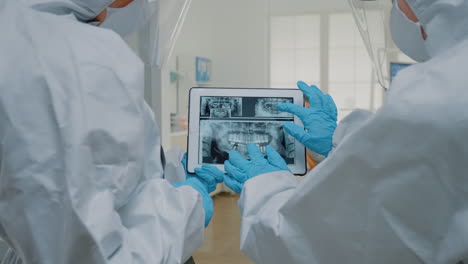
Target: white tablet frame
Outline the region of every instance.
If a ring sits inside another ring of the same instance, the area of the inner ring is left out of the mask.
[[[304,106],[304,100],[303,93],[297,89],[286,89],[248,88],[213,88],[195,87],[190,90],[189,109],[189,119],[188,142],[187,151],[188,155],[187,166],[188,172],[193,173],[195,168],[202,167],[199,162],[200,131],[199,129],[200,123],[201,97],[253,97],[284,98],[293,98],[295,104],[302,106]],[[295,164],[290,164],[289,167],[292,173],[296,175],[305,175],[307,171],[307,166],[306,151],[304,146],[296,140],[295,143],[295,147],[296,153]],[[302,126],[301,120],[296,116],[294,116],[294,123]],[[213,165],[223,171],[224,171],[224,165]]]

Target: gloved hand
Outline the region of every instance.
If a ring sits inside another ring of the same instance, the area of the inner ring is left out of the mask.
[[[310,86],[301,81],[298,84],[299,89],[306,95],[310,102],[310,108],[304,108],[290,103],[277,105],[278,110],[294,114],[300,118],[304,125],[305,129],[293,123],[286,123],[284,126],[285,131],[303,144],[306,148],[326,157],[332,149],[333,145],[333,136],[337,126],[337,108],[331,96],[323,94],[321,90],[315,86]]]
[[[275,151],[273,147],[267,146],[266,150],[267,158],[265,158],[263,153],[259,150],[255,144],[248,144],[248,154],[251,160],[246,160],[239,152],[235,151],[229,152],[229,160],[225,162],[225,169],[227,173],[224,179],[226,185],[234,191],[240,194],[242,190],[244,183],[250,179],[263,174],[280,171],[290,171],[286,163],[279,153]]]
[[[194,174],[188,173],[187,168],[187,156],[185,153],[183,160],[181,161],[184,167],[186,174],[186,181],[172,184],[177,188],[183,186],[190,186],[199,192],[202,197],[203,201],[203,205],[205,212],[205,227],[208,226],[212,218],[214,209],[213,205],[213,201],[209,194],[216,190],[217,183],[222,183],[224,178],[224,173],[215,167],[207,165],[203,165],[202,168],[196,168]]]
[[[202,168],[196,168],[194,174],[188,172],[187,167],[187,154],[185,154],[181,162],[182,162],[186,175],[187,180],[191,178],[197,178],[206,186],[209,193],[214,192],[216,189],[217,184],[222,183],[224,179],[224,173],[220,170],[213,166],[207,165],[203,165]]]

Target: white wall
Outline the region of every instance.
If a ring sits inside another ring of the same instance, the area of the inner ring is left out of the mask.
[[[194,0],[187,19],[176,46],[175,55],[185,55],[189,54],[210,57],[213,61],[213,86],[263,87],[268,83],[268,48],[269,38],[268,34],[269,20],[268,0]]]
[[[272,44],[272,70],[285,73],[278,78],[274,78],[279,74],[272,74],[271,83],[278,87],[291,86],[298,80],[298,76],[306,76],[299,78],[318,85],[322,90],[331,94],[335,100],[340,111],[340,119],[357,107],[374,111],[382,105],[385,95],[383,88],[376,82],[368,54],[362,43],[362,39],[353,18],[348,0],[287,0],[270,0],[272,21],[272,43],[277,39],[294,39],[294,33],[305,31],[296,29],[287,21],[296,21],[296,24],[305,17],[321,17],[320,22],[309,21],[308,36],[320,39],[319,56],[317,52],[313,54],[285,57],[281,52],[285,53],[283,46],[278,49],[277,44]],[[288,77],[292,73],[285,68],[296,69],[296,76],[292,78]],[[309,66],[302,63],[296,57],[305,57],[308,62]],[[296,54],[303,51],[304,47],[296,48]],[[298,69],[308,69],[302,73],[298,73]],[[321,34],[317,34],[317,26],[319,26]],[[310,44],[307,48],[311,49],[316,46]],[[289,78],[288,85],[283,83]]]
[[[269,86],[269,0],[193,0],[192,6],[178,40],[172,58],[172,68],[175,68],[175,59],[179,58],[180,71],[182,75],[179,85],[179,109],[177,109],[177,92],[166,80],[163,90],[162,108],[168,110],[163,115],[162,127],[164,144],[167,149],[170,144],[164,133],[171,124],[168,115],[172,112],[186,113],[188,104],[188,92],[191,87],[196,86],[193,73],[195,63],[194,56],[209,57],[213,63],[213,70],[211,86],[216,87],[257,87],[264,88]]]

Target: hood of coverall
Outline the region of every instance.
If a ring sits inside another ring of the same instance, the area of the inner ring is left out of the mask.
[[[437,56],[442,52],[455,46],[459,43],[468,38],[468,0],[407,0],[408,3],[417,16],[428,35],[426,42],[426,45],[431,57]]]
[[[72,13],[81,21],[88,21],[94,18],[111,4],[115,0],[22,0],[26,3],[30,5],[35,9],[41,11],[52,13],[59,15],[64,15]]]

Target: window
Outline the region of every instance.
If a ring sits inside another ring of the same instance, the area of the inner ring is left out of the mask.
[[[310,15],[308,16],[289,16],[273,17],[271,21],[271,66],[270,70],[271,82],[271,87],[276,88],[295,88],[298,80],[302,80],[309,83],[320,84],[320,15]]]
[[[311,84],[315,84],[328,93],[334,98],[339,110],[339,120],[357,108],[372,110],[381,104],[382,88],[376,86],[373,76],[372,65],[361,37],[351,13],[330,13],[301,16],[285,16],[271,17],[271,54],[270,85],[274,88],[287,88],[294,87],[299,79]],[[328,36],[327,40],[321,40],[321,36]],[[326,67],[325,72],[320,71]]]
[[[340,112],[340,117],[343,117],[352,111],[357,108],[366,109],[371,110],[372,82],[372,65],[359,32],[355,24],[352,14],[348,13],[330,14],[329,21],[329,92],[335,100]]]

